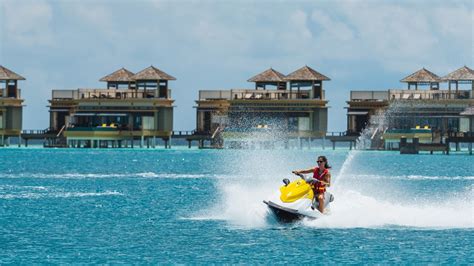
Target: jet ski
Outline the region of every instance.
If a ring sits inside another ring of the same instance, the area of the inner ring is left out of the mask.
[[[302,178],[292,181],[286,178],[283,181],[284,185],[280,187],[279,191],[269,199],[263,201],[269,208],[278,220],[282,222],[291,222],[305,218],[316,219],[323,217],[325,215],[318,210],[319,203],[315,198],[313,190],[310,184],[316,181],[311,177],[306,177],[301,174],[296,174]],[[329,204],[334,200],[334,196],[326,190],[324,197],[325,210],[324,213],[329,212]]]

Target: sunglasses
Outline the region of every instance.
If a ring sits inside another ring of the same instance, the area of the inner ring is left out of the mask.
[[[318,160],[317,163],[324,163],[324,161]]]

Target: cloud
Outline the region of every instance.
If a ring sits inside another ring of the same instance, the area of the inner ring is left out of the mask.
[[[23,1],[18,1],[9,0],[3,1],[4,13],[3,11],[4,18],[2,22],[5,26],[5,40],[11,41],[20,46],[38,46],[36,45],[51,46],[54,44],[54,38],[51,26],[53,17],[52,7],[47,2],[39,0],[35,1],[31,1],[27,0]]]
[[[112,16],[110,7],[105,6],[99,2],[81,2],[65,3],[62,8],[69,8],[68,13],[76,17],[76,19],[89,26],[89,30],[94,30],[98,31],[102,34],[114,35],[117,30],[116,25],[113,24],[114,21],[119,21],[119,18],[113,18]]]

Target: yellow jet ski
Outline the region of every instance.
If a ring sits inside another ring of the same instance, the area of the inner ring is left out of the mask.
[[[313,219],[321,218],[325,215],[318,210],[319,203],[315,199],[313,190],[310,183],[315,181],[313,178],[304,176],[299,174],[301,178],[290,182],[290,180],[285,178],[283,181],[284,185],[280,187],[279,192],[269,199],[263,201],[273,213],[279,221],[286,222],[290,222],[307,217]],[[326,190],[324,197],[325,211],[329,211],[329,204],[334,200],[334,196]]]

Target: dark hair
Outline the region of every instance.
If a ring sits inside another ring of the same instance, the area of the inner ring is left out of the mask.
[[[325,168],[330,169],[331,167],[328,163],[328,161],[326,157],[324,156],[318,156],[318,158],[316,159],[321,160],[325,162]]]

